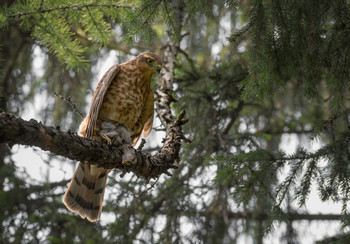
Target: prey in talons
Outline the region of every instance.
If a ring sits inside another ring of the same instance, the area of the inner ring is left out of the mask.
[[[122,165],[133,165],[137,163],[137,159],[135,154],[135,150],[132,145],[131,132],[130,128],[126,125],[122,123],[110,120],[101,120],[101,129],[99,135],[106,141],[108,145],[114,145],[119,146],[123,153],[122,158]]]

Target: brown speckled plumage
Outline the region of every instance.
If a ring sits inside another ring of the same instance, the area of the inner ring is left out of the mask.
[[[152,128],[154,107],[153,92],[150,87],[150,83],[153,75],[158,71],[162,64],[161,59],[156,55],[149,52],[139,54],[136,58],[122,64],[113,65],[104,75],[95,90],[88,116],[82,122],[80,128],[81,136],[96,140],[102,140],[100,131],[104,129],[99,121],[105,120],[118,122],[115,126],[115,131],[121,135],[121,140],[130,141],[130,144],[135,145],[143,131],[143,136],[147,136],[150,132]],[[102,208],[103,196],[107,178],[109,171],[103,168],[99,168],[80,163],[72,179],[64,196],[63,200],[68,209],[79,214],[83,218],[87,217],[88,221],[94,221],[99,220]],[[119,122],[123,126],[118,126]]]

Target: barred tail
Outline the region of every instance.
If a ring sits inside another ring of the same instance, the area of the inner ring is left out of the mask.
[[[90,221],[96,221],[100,219],[102,208],[104,191],[106,186],[107,174],[109,173],[106,169],[85,165],[79,162],[79,165],[75,172],[66,192],[63,198],[64,203],[68,209],[79,214],[82,218],[86,218]]]

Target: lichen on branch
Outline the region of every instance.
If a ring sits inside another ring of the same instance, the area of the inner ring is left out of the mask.
[[[6,143],[10,146],[17,144],[40,147],[43,150],[71,159],[100,166],[106,168],[117,168],[124,172],[133,172],[138,176],[148,179],[153,178],[157,178],[164,173],[170,176],[169,169],[176,169],[182,140],[189,142],[183,135],[181,126],[188,121],[183,118],[185,113],[181,112],[177,118],[172,115],[170,105],[174,100],[171,95],[174,76],[174,65],[177,53],[177,48],[174,43],[170,43],[165,48],[165,53],[164,68],[159,79],[161,86],[157,95],[156,102],[157,112],[166,130],[166,138],[161,149],[156,155],[152,156],[141,152],[141,147],[135,150],[138,162],[134,165],[126,165],[122,164],[122,151],[115,145],[110,146],[105,143],[96,141],[81,137],[71,131],[65,132],[61,131],[59,127],[47,126],[33,119],[27,121],[5,112],[0,114],[0,143]]]

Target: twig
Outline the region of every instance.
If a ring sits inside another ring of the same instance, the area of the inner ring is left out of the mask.
[[[148,192],[153,188],[154,188],[155,184],[158,182],[159,178],[160,177],[156,178],[156,179],[151,185],[151,186],[146,189],[139,194],[139,198],[140,197],[144,195]]]
[[[166,13],[168,20],[169,21],[172,28],[175,34],[176,33],[176,29],[177,30],[174,25],[174,24],[170,15],[170,13],[167,7],[167,4],[164,0],[163,3]]]
[[[41,0],[40,6],[38,10],[36,10],[40,12],[43,8],[43,6],[44,0]]]
[[[129,41],[136,35],[138,31],[142,29],[145,25],[147,25],[149,20],[155,12],[157,10],[158,6],[156,8],[155,6],[150,14],[136,30],[130,35],[129,40]],[[156,4],[159,5],[160,5],[162,1],[163,0],[161,0]],[[147,7],[146,7],[141,11],[143,12]]]
[[[6,17],[9,18],[19,18],[23,16],[35,14],[40,13],[45,13],[50,12],[64,10],[62,11],[69,9],[73,9],[77,10],[91,7],[102,8],[132,8],[132,6],[116,4],[103,4],[95,3],[92,3],[88,4],[82,4],[64,5],[60,5],[60,6],[47,9],[43,9],[41,8],[42,6],[38,9],[31,11],[26,11],[14,14],[11,14]]]
[[[54,93],[55,97],[56,96],[61,100],[63,100],[69,103],[72,108],[74,112],[76,112],[83,118],[85,118],[85,116],[78,110],[77,105],[76,103],[72,101],[71,97],[69,96],[65,98],[61,95],[55,92]]]
[[[138,146],[137,150],[140,151],[141,151],[145,144],[146,144],[146,140],[142,138],[142,139],[139,146]]]
[[[165,132],[166,131],[165,128],[157,127],[153,128],[154,131],[164,131]]]
[[[183,119],[185,114],[185,110],[182,110],[179,114],[175,121],[175,125],[180,126],[181,126],[187,123],[188,121],[188,119]],[[182,129],[180,135],[180,136],[182,140],[186,143],[191,143],[192,141],[184,136]]]

